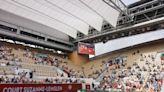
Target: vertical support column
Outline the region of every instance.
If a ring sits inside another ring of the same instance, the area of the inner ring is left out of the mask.
[[[19,25],[17,28],[17,32],[18,36],[20,33],[20,29],[21,29]]]
[[[45,41],[47,42],[47,34],[45,37]]]

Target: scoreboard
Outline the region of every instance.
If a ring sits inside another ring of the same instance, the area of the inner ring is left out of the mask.
[[[95,55],[95,48],[94,44],[91,44],[79,42],[78,45],[78,53],[81,54]]]

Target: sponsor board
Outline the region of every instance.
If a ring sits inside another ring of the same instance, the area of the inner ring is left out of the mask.
[[[77,92],[77,91],[82,89],[82,84],[0,84],[0,92]]]

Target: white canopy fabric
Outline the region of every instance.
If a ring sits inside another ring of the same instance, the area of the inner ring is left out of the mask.
[[[119,12],[115,10],[111,7],[106,4],[100,0],[0,0],[1,6],[0,4],[0,9],[11,13],[38,23],[42,24],[46,26],[54,29],[64,33],[74,38],[76,38],[78,31],[86,35],[87,35],[89,30],[89,26],[93,27],[94,28],[99,31],[101,31],[103,20],[105,20],[111,24],[112,26],[116,26],[117,19],[119,14]],[[53,33],[52,29],[51,32],[46,32],[48,35]]]
[[[129,5],[136,2],[141,1],[139,0],[121,0],[127,5]]]
[[[22,7],[21,5],[17,4],[16,4],[10,0],[1,0],[0,4],[1,3],[0,7],[1,9],[14,14],[31,20],[32,21],[34,21],[42,24],[55,29],[56,30],[58,30],[74,38],[76,38],[77,34],[77,31],[73,29],[68,26],[67,26],[62,23],[56,21],[50,17],[47,16],[39,13],[30,9],[27,8],[29,7]],[[49,35],[53,34],[53,31],[49,32],[44,32]]]
[[[85,9],[76,5],[79,5],[76,3],[80,3],[79,1],[74,4],[74,3],[68,1],[70,0],[45,0],[50,3],[51,3],[56,6],[62,9],[62,10],[66,11],[74,16],[79,19],[86,22],[87,23],[99,31],[101,31],[101,27],[102,25],[103,19],[99,16],[93,11],[89,11],[86,6],[85,7],[84,5]]]
[[[101,0],[79,0],[83,3],[87,5],[86,6],[90,7],[92,10],[93,8],[93,12],[94,11],[99,15],[103,17],[104,19],[105,20],[110,23],[113,27],[116,27],[117,21],[118,15],[119,17],[119,12],[111,7]]]

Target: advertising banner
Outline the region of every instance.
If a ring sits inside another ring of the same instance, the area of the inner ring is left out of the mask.
[[[77,92],[77,91],[82,89],[82,84],[0,84],[0,92]]]
[[[83,43],[79,42],[78,45],[78,53],[82,54],[86,54],[95,55],[95,46],[93,44]]]

